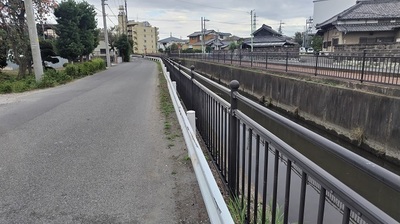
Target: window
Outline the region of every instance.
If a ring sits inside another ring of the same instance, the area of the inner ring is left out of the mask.
[[[333,38],[332,41],[332,45],[335,46],[339,45],[339,39],[337,38]]]
[[[148,40],[144,40],[144,43],[148,42],[146,41]]]
[[[146,29],[144,29],[144,32],[146,32]]]
[[[146,35],[143,36],[146,38]]]
[[[106,49],[100,49],[100,54],[106,54]]]

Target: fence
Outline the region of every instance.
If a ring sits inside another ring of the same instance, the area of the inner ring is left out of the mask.
[[[364,159],[270,111],[251,101],[238,93],[239,82],[232,81],[230,86],[232,90],[214,83],[196,73],[193,68],[189,69],[181,66],[165,58],[164,60],[172,79],[176,81],[179,94],[188,109],[195,110],[197,114],[197,127],[222,178],[239,208],[237,212],[243,223],[302,223],[306,222],[315,223],[338,223],[338,218],[342,219],[342,223],[396,223],[395,220],[318,166],[237,109],[237,102],[244,103],[283,124],[288,128],[316,142],[332,153],[346,159],[359,168],[369,173],[400,193],[400,177],[370,163]],[[219,95],[205,87],[217,88],[219,92],[230,95],[230,102],[226,101]]]
[[[293,52],[280,53],[274,52],[229,52],[220,51],[206,54],[196,53],[191,53],[171,54],[171,57],[190,58],[200,60],[210,61],[227,64],[252,67],[257,68],[261,68],[273,71],[279,71],[309,74],[316,76],[329,76],[366,82],[381,83],[393,85],[400,85],[400,57],[383,57],[371,56],[365,51],[360,54],[346,55],[299,55],[299,53]]]

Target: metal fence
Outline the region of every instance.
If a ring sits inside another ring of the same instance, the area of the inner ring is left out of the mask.
[[[246,223],[325,223],[337,223],[339,219],[344,223],[398,223],[389,216],[294,149],[236,108],[238,102],[246,104],[279,122],[283,124],[289,129],[316,142],[332,153],[346,159],[357,167],[369,173],[400,193],[400,177],[382,168],[372,165],[362,158],[257,104],[238,93],[239,83],[233,80],[230,85],[231,90],[212,82],[191,70],[169,60],[164,59],[172,80],[176,81],[178,92],[188,109],[195,110],[197,117],[197,127],[208,149],[211,158],[239,207],[239,213],[243,213],[241,222]],[[217,89],[221,93],[230,96],[229,102],[205,86]]]
[[[309,74],[316,76],[328,76],[356,80],[363,82],[383,83],[393,85],[400,85],[400,57],[381,57],[370,55],[365,51],[359,54],[347,55],[299,55],[299,53],[291,52],[282,53],[280,52],[231,52],[220,51],[206,54],[196,53],[191,53],[171,54],[170,57],[190,58],[200,60],[210,61],[227,64],[267,69],[273,71],[279,71]]]

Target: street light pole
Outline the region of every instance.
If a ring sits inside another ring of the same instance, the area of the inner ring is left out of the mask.
[[[33,64],[35,76],[35,79],[37,82],[41,80],[43,73],[43,71],[42,60],[40,52],[40,47],[37,32],[37,28],[35,23],[33,6],[32,5],[32,0],[25,0],[24,2],[24,6],[26,10],[27,22],[29,32],[29,36],[32,54]]]

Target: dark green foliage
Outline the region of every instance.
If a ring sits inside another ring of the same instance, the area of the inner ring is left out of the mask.
[[[129,42],[127,36],[124,34],[122,34],[117,40],[115,45],[119,51],[119,56],[121,56],[124,62],[129,62],[130,59],[130,55],[132,51],[132,46]]]
[[[311,44],[314,50],[315,51],[317,51],[318,52],[322,50],[323,40],[324,39],[320,36],[316,35],[314,36],[313,36],[312,40],[312,44]]]
[[[304,33],[300,32],[296,32],[294,37],[294,41],[296,42],[301,46],[303,45]]]
[[[0,85],[0,93],[11,93],[12,91],[12,85],[10,81],[4,81],[6,82],[1,82]]]
[[[49,40],[40,40],[40,45],[41,55],[43,63],[43,64],[46,68],[46,62],[48,62],[54,64],[59,62],[59,59],[54,56],[57,56],[54,50],[54,48],[53,41]]]
[[[1,69],[7,66],[7,60],[8,44],[6,42],[6,34],[5,30],[0,29],[0,69]]]
[[[91,54],[99,42],[99,31],[97,28],[97,22],[95,18],[96,14],[94,7],[86,2],[85,1],[77,3],[73,0],[68,0],[60,3],[59,7],[55,9],[54,14],[56,16],[58,25],[56,31],[56,32],[59,37],[57,38],[56,45],[59,55],[71,61],[73,61],[80,57]]]

